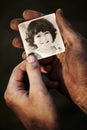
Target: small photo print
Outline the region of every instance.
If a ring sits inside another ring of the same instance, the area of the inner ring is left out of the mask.
[[[46,15],[42,17],[38,18],[28,21],[21,23],[18,25],[20,34],[22,39],[25,51],[27,56],[31,53],[34,53],[39,61],[39,59],[41,59],[55,55],[59,54],[60,53],[65,51],[65,47],[59,30],[58,26],[56,22],[55,15],[55,13],[51,13],[53,14]]]

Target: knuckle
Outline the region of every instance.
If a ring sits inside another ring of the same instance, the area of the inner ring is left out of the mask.
[[[5,101],[8,106],[11,106],[12,103],[14,98],[13,97],[13,96],[10,91],[9,93],[7,89],[5,93],[4,92],[4,97]]]

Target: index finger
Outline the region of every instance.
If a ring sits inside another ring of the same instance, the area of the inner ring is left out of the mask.
[[[24,10],[23,14],[23,18],[26,20],[32,20],[32,19],[40,17],[44,15],[43,13],[33,10],[31,10],[27,9],[29,10]]]
[[[43,16],[43,14],[37,11],[31,10],[24,10],[23,14],[23,18],[16,18],[11,20],[10,24],[10,28],[14,30],[18,30],[18,25],[23,22],[27,20],[31,20],[35,18],[37,18],[41,16]]]

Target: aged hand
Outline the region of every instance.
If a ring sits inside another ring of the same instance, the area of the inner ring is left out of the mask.
[[[61,74],[60,78],[61,84],[63,83],[66,87],[70,96],[74,103],[76,103],[83,111],[87,113],[87,39],[86,39],[80,34],[75,30],[72,27],[69,22],[65,19],[62,11],[61,10],[57,10],[56,13],[56,20],[62,35],[66,48],[65,52],[62,54],[58,55],[58,58],[60,62],[61,66],[60,68]]]
[[[36,58],[32,55],[29,56],[29,57],[17,66],[14,69],[12,73],[6,90],[4,96],[5,100],[7,104],[16,114],[27,130],[54,130],[59,129],[58,122],[58,117],[55,105],[52,98],[45,85],[42,79],[40,71],[38,62]]]

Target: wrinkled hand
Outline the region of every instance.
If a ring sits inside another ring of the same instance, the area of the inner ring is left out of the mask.
[[[62,78],[61,82],[63,80],[66,87],[71,98],[83,111],[87,113],[87,41],[83,36],[73,29],[69,22],[65,19],[61,10],[57,10],[56,13],[56,17],[57,23],[61,32],[64,42],[66,46],[66,48],[65,53],[59,55],[58,57],[60,61],[61,65],[61,75],[63,75],[59,78],[63,77]]]
[[[43,130],[54,130],[59,129],[58,122],[58,120],[56,108],[51,96],[48,91],[42,79],[40,71],[38,62],[36,58],[32,55],[29,56],[29,57],[17,66],[15,68],[12,73],[6,90],[4,95],[7,105],[13,110],[24,125],[28,130]]]
[[[55,57],[56,56],[52,57],[40,61],[41,69],[42,72],[47,74],[47,77],[52,81],[58,81],[60,86],[56,88],[61,91],[63,93],[70,96],[74,103],[78,105],[83,111],[87,113],[87,41],[83,36],[73,29],[69,22],[66,20],[64,16],[62,11],[60,9],[56,11],[56,20],[58,25],[63,39],[65,44],[66,48],[65,52]],[[26,10],[28,11],[24,11],[23,16],[25,19],[26,20],[27,20],[42,16],[44,14],[37,13],[39,12],[32,11]],[[18,29],[17,26],[20,22],[19,23],[20,20],[17,22],[13,22],[16,28],[12,28],[12,26],[10,27],[13,29]],[[17,39],[16,42],[13,42],[14,47],[15,46],[17,42],[19,47],[22,45]],[[17,21],[17,19],[15,20]],[[15,21],[14,19],[13,21]],[[12,25],[12,21],[11,24]],[[15,41],[14,39],[13,41]],[[51,65],[50,63],[51,61]],[[16,23],[18,24],[15,24]]]

